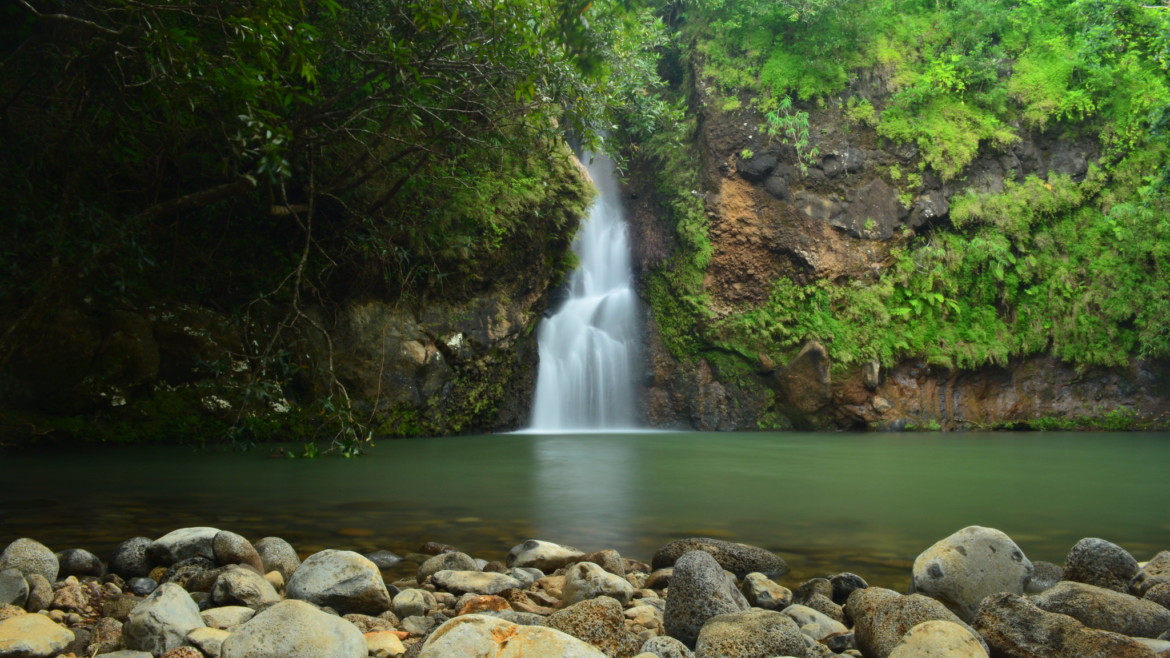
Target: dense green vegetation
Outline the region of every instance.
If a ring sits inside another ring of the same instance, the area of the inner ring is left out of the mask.
[[[696,182],[671,166],[662,186],[678,227],[679,249],[672,261],[651,279],[651,297],[668,346],[680,357],[719,353],[790,355],[808,338],[825,342],[839,369],[873,361],[888,365],[912,356],[940,366],[963,368],[1005,363],[1013,356],[1048,352],[1081,367],[1122,364],[1131,356],[1170,357],[1170,155],[1167,144],[1170,107],[1170,8],[1134,0],[1037,0],[1026,2],[944,2],[839,0],[790,2],[699,0],[679,6],[682,32],[695,43],[697,75],[716,88],[726,112],[748,106],[766,119],[762,128],[802,150],[808,133],[792,130],[814,108],[837,108],[858,126],[867,126],[888,141],[918,146],[919,169],[888,172],[901,191],[915,194],[925,172],[957,182],[980,150],[1006,149],[1024,134],[1054,131],[1096,139],[1102,155],[1081,181],[1060,175],[1008,183],[1002,194],[964,192],[952,199],[950,219],[900,234],[889,262],[878,275],[853,280],[799,282],[781,276],[765,302],[714,318],[701,280],[711,253],[702,204],[690,193]],[[858,72],[873,70],[889,82],[889,93],[871,100],[849,85]],[[655,153],[666,161],[678,156],[666,148]]]
[[[564,271],[572,264],[568,247],[588,194],[569,158],[566,138],[587,147],[597,145],[621,114],[654,118],[655,97],[640,93],[656,72],[646,50],[662,39],[661,23],[617,2],[518,0],[385,0],[380,2],[248,0],[208,3],[118,0],[20,0],[0,6],[0,192],[5,199],[0,259],[0,372],[27,339],[67,307],[99,315],[163,301],[194,303],[232,317],[263,340],[242,341],[230,360],[247,370],[232,387],[236,427],[248,432],[251,414],[296,393],[286,348],[291,335],[320,331],[318,319],[351,299],[377,299],[409,306],[468,298],[517,275],[517,263],[534,263],[540,276]],[[350,400],[337,381],[318,406],[352,438]]]

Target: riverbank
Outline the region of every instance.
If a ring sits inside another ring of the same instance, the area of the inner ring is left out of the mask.
[[[1162,551],[1142,565],[1124,547],[1090,537],[1071,546],[1063,565],[1030,560],[1009,536],[992,528],[971,525],[925,548],[909,567],[912,595],[869,585],[864,574],[839,572],[802,580],[791,580],[785,557],[758,547],[707,538],[684,538],[659,547],[647,563],[610,549],[586,553],[567,546],[532,539],[515,545],[502,560],[485,560],[438,543],[426,543],[414,555],[325,549],[306,554],[283,539],[270,536],[253,542],[231,531],[205,527],[182,528],[155,539],[139,537],[121,542],[104,560],[82,548],[54,552],[34,539],[16,539],[0,557],[0,656],[217,658],[323,656],[433,657],[475,655],[639,656],[806,656],[913,656],[933,648],[957,656],[1028,655],[1170,656],[1170,551]]]

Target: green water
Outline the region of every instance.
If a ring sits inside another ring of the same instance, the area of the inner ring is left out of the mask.
[[[851,569],[875,584],[904,589],[913,558],[933,542],[967,525],[993,526],[1011,535],[1030,558],[1060,562],[1077,539],[1093,535],[1121,544],[1142,561],[1170,546],[1170,477],[1170,436],[1164,433],[830,434],[798,433],[645,433],[590,435],[511,435],[383,441],[362,459],[271,459],[263,452],[196,452],[184,448],[78,449],[0,454],[0,547],[20,535],[37,538],[56,550],[83,546],[103,556],[121,539],[138,535],[154,537],[184,525],[212,525],[255,538],[282,535],[305,554],[325,547],[410,552],[427,540],[449,543],[480,558],[501,559],[512,545],[533,537],[569,544],[586,551],[615,547],[625,556],[648,561],[658,546],[682,536],[707,535],[764,546],[787,558],[794,571],[783,580],[790,585],[811,576]]]

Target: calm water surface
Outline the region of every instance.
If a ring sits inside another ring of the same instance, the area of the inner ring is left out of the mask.
[[[785,556],[793,570],[784,582],[851,569],[874,583],[904,590],[913,558],[933,542],[967,525],[993,526],[1009,533],[1030,558],[1061,563],[1071,544],[1086,536],[1102,537],[1126,547],[1141,561],[1170,546],[1170,477],[1170,435],[1163,433],[887,434],[743,433],[643,433],[588,435],[509,435],[384,441],[360,459],[291,460],[266,457],[265,452],[197,452],[182,448],[112,448],[0,453],[0,546],[22,535],[37,538],[55,550],[83,546],[104,557],[120,540],[137,535],[155,537],[182,526],[211,524],[253,538],[281,535],[306,554],[325,547],[410,552],[426,541],[448,542],[478,557],[501,559],[512,545],[531,537],[569,544],[586,551],[615,547],[625,556],[648,561],[659,545],[682,536],[707,535],[763,546]]]

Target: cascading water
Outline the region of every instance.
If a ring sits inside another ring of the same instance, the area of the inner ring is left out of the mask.
[[[637,297],[632,287],[632,275],[627,228],[612,160],[595,153],[587,166],[599,193],[572,246],[581,264],[571,275],[567,298],[553,315],[543,320],[537,332],[539,363],[531,430],[543,432],[591,431],[633,428],[636,424],[637,400],[633,374],[639,363],[640,338]]]

